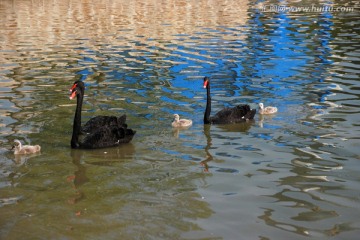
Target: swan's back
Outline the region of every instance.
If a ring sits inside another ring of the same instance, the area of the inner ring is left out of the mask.
[[[262,114],[273,114],[277,112],[278,111],[277,107],[268,106],[264,108],[264,104],[263,103],[259,103],[259,113]]]
[[[126,121],[126,116],[125,114],[119,117],[113,116],[97,116],[92,118],[87,122],[86,122],[82,128],[82,132],[86,133],[90,133],[94,131],[97,131],[98,128],[101,128],[105,126],[110,127],[112,126],[117,127],[123,127]]]
[[[127,127],[125,123],[122,127],[112,126],[106,126],[100,127],[85,136],[79,147],[81,148],[90,149],[102,148],[111,147],[117,146],[123,143],[127,143],[131,141],[136,132],[131,129],[127,129]]]
[[[22,144],[15,146],[14,149],[14,153],[15,155],[20,154],[31,154],[40,152],[41,148],[40,145],[20,145]]]
[[[35,145],[33,146],[29,145],[25,145],[21,147],[23,148],[21,149],[19,154],[30,154],[40,152],[41,148],[39,145]]]
[[[172,127],[177,128],[188,127],[192,126],[192,120],[186,119],[181,119],[177,121],[173,121],[172,123]]]
[[[278,110],[277,107],[268,106],[263,109],[258,110],[260,111],[260,114],[273,114],[277,113]]]
[[[172,123],[172,127],[177,128],[183,128],[190,127],[192,124],[192,120],[186,119],[180,119],[180,116],[178,114],[174,114],[174,121]]]
[[[251,109],[249,105],[245,104],[246,105],[239,105],[235,107],[231,108],[225,108],[220,111],[210,118],[210,122],[214,124],[218,124],[237,123],[242,122],[253,119],[256,113],[256,109]]]

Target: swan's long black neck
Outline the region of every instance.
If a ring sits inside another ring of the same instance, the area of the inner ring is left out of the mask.
[[[83,93],[79,92],[81,93],[77,94],[77,103],[76,110],[74,118],[73,126],[73,130],[71,142],[71,147],[73,148],[77,148],[80,146],[79,141],[79,137],[81,130],[81,115],[83,99]]]
[[[210,121],[211,103],[210,88],[210,84],[209,81],[206,87],[207,91],[207,100],[205,112],[204,117],[204,124],[208,124],[212,123]]]

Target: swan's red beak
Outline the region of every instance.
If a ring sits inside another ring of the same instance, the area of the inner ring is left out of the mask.
[[[208,80],[205,80],[204,83],[203,88],[207,88],[208,82]]]
[[[72,92],[77,86],[77,84],[74,84],[69,91]]]
[[[77,93],[77,90],[76,90],[72,92],[69,98],[71,100],[75,98]]]

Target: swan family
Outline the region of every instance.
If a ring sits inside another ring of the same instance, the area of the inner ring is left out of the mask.
[[[128,127],[126,123],[126,115],[118,116],[97,116],[92,118],[81,127],[81,114],[85,88],[83,81],[75,81],[70,90],[70,99],[77,99],[76,107],[73,125],[73,131],[71,141],[71,148],[82,148],[87,149],[113,147],[131,141],[136,132]],[[207,96],[206,106],[204,116],[204,124],[224,124],[245,122],[253,119],[256,113],[256,109],[251,109],[248,104],[238,105],[232,108],[225,108],[221,110],[214,115],[210,117],[211,109],[210,80],[207,76],[204,79],[203,86],[206,90]],[[180,119],[179,114],[174,114],[174,119],[171,125],[175,128],[189,128],[192,124],[192,120],[186,119]],[[262,103],[258,106],[263,106]],[[259,109],[262,111],[263,107]]]
[[[136,133],[136,131],[129,128],[126,122],[126,115],[116,116],[96,116],[87,121],[82,127],[81,122],[82,105],[85,91],[85,86],[83,82],[79,80],[74,82],[70,90],[70,100],[77,98],[76,99],[76,107],[73,122],[72,135],[70,144],[71,148],[88,149],[93,149],[119,146],[120,144],[129,143],[133,138]],[[252,120],[256,113],[256,109],[251,109],[248,104],[237,105],[237,106],[230,108],[229,107],[222,109],[212,116],[210,116],[211,112],[210,79],[206,76],[203,81],[203,86],[206,90],[206,106],[203,120],[204,124],[227,124],[245,122]],[[20,140],[15,140],[15,144],[13,148],[15,154],[25,154],[39,152],[40,150],[40,145],[31,146],[27,145],[22,146]],[[175,128],[189,128],[192,124],[192,120],[186,119],[180,119],[179,114],[174,114],[174,119],[171,125]],[[264,103],[259,103],[259,114],[273,114],[277,112],[277,107],[268,107],[264,108]]]

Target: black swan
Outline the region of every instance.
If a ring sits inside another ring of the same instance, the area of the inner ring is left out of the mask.
[[[207,76],[204,79],[204,86],[207,90],[207,102],[204,117],[204,124],[218,124],[237,123],[247,121],[253,119],[256,113],[256,109],[251,109],[249,105],[245,104],[246,105],[239,105],[235,107],[231,108],[225,108],[221,110],[217,113],[214,116],[210,117],[211,108],[210,85],[210,80]]]
[[[76,81],[70,90],[71,92],[70,99],[77,97],[77,103],[73,126],[73,130],[71,142],[71,148],[79,148],[90,149],[101,148],[117,146],[123,143],[127,143],[131,141],[136,131],[127,128],[126,119],[126,114],[119,117],[111,116],[98,116],[91,119],[81,129],[81,116],[82,106],[85,88],[83,81]],[[85,134],[84,138],[79,142],[79,134]]]

